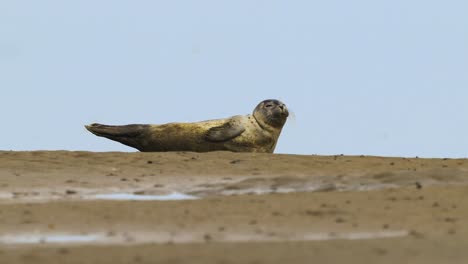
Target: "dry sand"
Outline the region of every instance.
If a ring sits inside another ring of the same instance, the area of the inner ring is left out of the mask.
[[[105,153],[50,151],[38,152],[7,152],[0,152],[0,263],[339,263],[468,263],[468,159],[420,159],[370,157],[277,155],[267,154],[244,154],[223,152],[205,153]],[[162,201],[116,201],[94,200],[95,195],[110,193],[131,193],[139,196],[168,194],[175,191],[200,197],[196,200]],[[72,243],[52,241],[63,238],[63,234],[91,240]]]

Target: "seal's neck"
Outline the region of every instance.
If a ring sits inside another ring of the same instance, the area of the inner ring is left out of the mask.
[[[257,123],[262,129],[267,131],[273,134],[274,136],[279,137],[280,131],[281,133],[282,128],[277,128],[272,126],[268,124],[261,118],[257,117],[255,113],[252,114]]]

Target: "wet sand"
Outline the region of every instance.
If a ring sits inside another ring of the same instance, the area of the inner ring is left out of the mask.
[[[359,263],[468,263],[468,159],[435,159],[332,156],[311,156],[227,153],[106,153],[47,151],[42,152],[0,152],[0,263],[267,263],[332,263],[336,262]],[[94,200],[96,194],[127,193],[137,195],[166,195],[174,191],[201,198],[194,200],[155,201],[130,201]],[[67,236],[93,238],[88,241],[59,241]]]

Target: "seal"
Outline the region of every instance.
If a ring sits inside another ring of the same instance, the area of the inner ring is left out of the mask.
[[[188,151],[199,152],[220,151],[273,153],[283,127],[289,114],[288,110],[284,103],[274,99],[269,99],[261,102],[257,105],[252,114],[235,116],[223,119],[219,119],[190,123],[172,123],[156,125],[140,124],[134,124],[118,126],[106,125],[95,123],[84,126],[93,134],[113,140],[134,148],[140,151],[145,152]]]

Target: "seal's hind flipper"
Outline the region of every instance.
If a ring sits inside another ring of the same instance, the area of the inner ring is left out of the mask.
[[[227,141],[236,137],[242,134],[245,130],[245,129],[242,125],[238,124],[233,124],[232,122],[228,122],[220,126],[210,128],[207,132],[205,138],[206,140],[214,142],[220,142]]]
[[[87,130],[98,136],[102,136],[107,137],[107,136],[120,137],[134,137],[139,135],[149,126],[147,125],[131,125],[115,126],[93,123],[93,124],[85,126]]]
[[[133,147],[141,151],[144,147],[144,137],[147,133],[149,129],[150,125],[141,125],[137,124],[117,126],[106,125],[94,123],[95,124],[87,125],[85,126],[87,130],[94,134],[98,136],[103,137],[119,142],[128,146]]]

